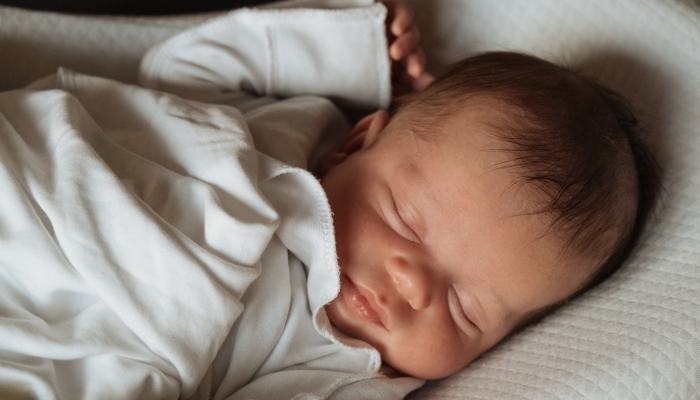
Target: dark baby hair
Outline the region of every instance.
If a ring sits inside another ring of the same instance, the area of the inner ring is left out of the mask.
[[[454,65],[425,90],[410,97],[398,108],[397,116],[409,108],[417,116],[411,122],[417,135],[428,136],[445,118],[458,112],[467,100],[484,96],[505,106],[507,121],[492,122],[497,134],[512,158],[504,167],[513,169],[519,177],[514,184],[533,191],[540,201],[534,213],[544,213],[551,219],[550,230],[563,237],[568,253],[600,260],[595,270],[582,287],[572,297],[598,284],[616,271],[635,243],[660,191],[659,168],[640,135],[638,122],[624,98],[595,80],[571,70],[532,56],[509,52],[490,52],[468,58]],[[547,308],[528,318],[529,322],[553,308]]]

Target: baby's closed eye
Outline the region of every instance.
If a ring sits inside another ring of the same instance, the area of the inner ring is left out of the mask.
[[[399,234],[408,240],[418,243],[421,243],[421,239],[417,234],[406,221],[407,220],[403,217],[395,198],[392,197],[392,202],[390,210],[393,218],[397,222],[398,227],[396,228]]]
[[[451,286],[448,290],[448,305],[450,313],[456,324],[465,334],[469,335],[475,331],[480,331],[479,328],[467,314],[465,307],[469,306],[459,297],[458,290]]]

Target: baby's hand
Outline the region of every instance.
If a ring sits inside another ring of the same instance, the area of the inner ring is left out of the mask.
[[[410,6],[403,2],[392,0],[387,0],[383,2],[388,10],[386,23],[389,46],[388,50],[392,63],[392,81],[395,98],[412,91],[421,90],[433,81],[434,77],[425,70],[425,55],[419,44],[419,32],[413,21],[413,14]]]

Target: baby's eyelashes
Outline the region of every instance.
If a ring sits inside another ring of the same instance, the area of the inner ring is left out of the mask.
[[[391,210],[393,217],[400,226],[398,233],[405,238],[409,240],[417,243],[421,243],[421,239],[416,233],[409,225],[401,214],[397,205],[395,199],[392,198]]]
[[[480,331],[479,327],[469,318],[465,309],[466,306],[461,299],[456,289],[452,286],[448,290],[448,305],[450,313],[456,324],[464,333],[468,335],[473,334],[475,330]]]

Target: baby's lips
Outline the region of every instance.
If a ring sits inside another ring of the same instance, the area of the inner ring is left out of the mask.
[[[378,305],[372,291],[364,287],[356,285],[350,278],[344,275],[341,282],[341,286],[344,286],[343,295],[347,304],[357,316],[367,321],[381,326],[386,328],[386,316],[383,309]]]
[[[360,293],[366,300],[371,308],[377,316],[381,324],[386,329],[388,320],[386,312],[383,307],[380,306],[373,291],[365,287],[356,285],[357,289]]]

